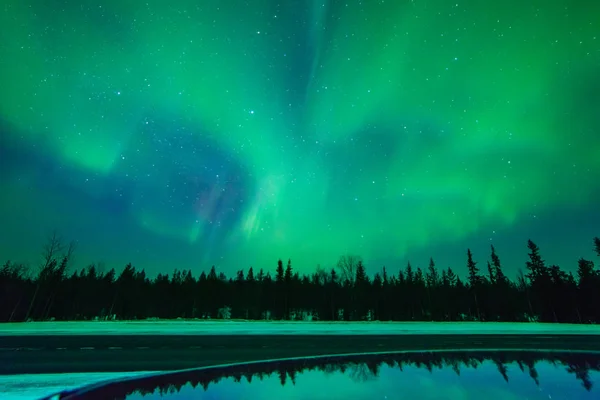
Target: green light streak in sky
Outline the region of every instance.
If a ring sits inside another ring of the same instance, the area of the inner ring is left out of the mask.
[[[407,251],[441,240],[458,240],[488,225],[511,226],[527,216],[567,203],[587,205],[600,177],[598,104],[584,100],[587,86],[600,70],[600,6],[568,1],[527,3],[511,1],[494,4],[472,0],[459,2],[431,1],[311,1],[288,9],[268,0],[255,1],[250,8],[237,1],[123,2],[111,0],[100,5],[65,4],[63,8],[33,1],[7,0],[0,18],[1,39],[0,114],[24,134],[23,141],[79,169],[102,176],[121,173],[117,167],[127,154],[143,149],[140,159],[151,163],[152,155],[141,131],[165,112],[203,128],[191,134],[208,136],[239,159],[258,189],[242,206],[246,211],[228,240],[239,249],[240,259],[267,260],[274,254],[295,254],[297,259],[330,260],[346,250],[359,252],[368,258],[386,252]],[[180,221],[147,204],[131,211],[140,225],[151,232],[195,243],[207,227],[193,220]],[[296,67],[300,59],[307,68]]]

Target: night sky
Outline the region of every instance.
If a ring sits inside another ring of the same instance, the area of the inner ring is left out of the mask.
[[[0,11],[0,258],[35,264],[46,236],[55,229],[67,240],[77,240],[76,267],[100,261],[119,270],[128,261],[152,274],[186,267],[198,273],[214,265],[227,274],[248,267],[275,269],[277,258],[291,259],[297,272],[312,272],[317,264],[330,268],[342,253],[360,254],[371,273],[385,265],[394,273],[408,261],[425,268],[431,255],[440,267],[450,266],[464,274],[468,246],[483,268],[489,255],[489,244],[494,244],[511,278],[525,263],[528,237],[537,242],[546,261],[574,271],[578,257],[593,258],[592,238],[600,233],[600,2],[585,0],[480,1],[408,0],[253,0],[103,1],[99,2],[3,0]]]

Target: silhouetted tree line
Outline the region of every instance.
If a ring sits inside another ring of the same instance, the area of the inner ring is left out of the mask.
[[[286,265],[279,259],[273,276],[268,270],[239,270],[233,278],[217,272],[214,266],[196,277],[190,271],[176,270],[170,275],[162,273],[150,280],[143,269],[139,270],[129,263],[119,274],[113,269],[105,271],[99,265],[91,265],[81,270],[70,271],[74,245],[64,246],[54,234],[44,248],[42,263],[34,274],[22,265],[7,261],[0,270],[0,321],[177,318],[212,318],[310,320],[346,320],[449,321],[475,320],[484,321],[531,321],[589,323],[600,323],[600,272],[591,260],[579,259],[576,276],[544,261],[536,244],[529,239],[527,246],[529,251],[524,273],[520,272],[515,282],[505,275],[500,258],[492,245],[489,260],[483,270],[473,258],[471,251],[467,251],[464,269],[468,278],[463,281],[452,268],[438,270],[432,258],[426,270],[409,265],[393,274],[384,268],[369,278],[360,257],[351,255],[341,256],[336,267],[328,271],[319,267],[310,275],[300,274],[294,270],[289,259]],[[600,256],[600,238],[596,237],[594,243],[596,253]]]
[[[352,380],[360,382],[368,381],[378,377],[383,366],[402,371],[407,367],[425,368],[430,372],[442,369],[451,369],[459,376],[464,369],[478,369],[483,362],[492,362],[505,381],[509,383],[508,365],[517,364],[522,373],[527,373],[539,387],[539,373],[536,366],[540,361],[562,367],[579,381],[586,391],[590,391],[594,385],[589,376],[591,371],[600,371],[600,355],[592,353],[588,354],[567,352],[477,351],[454,351],[452,352],[436,352],[369,354],[350,356],[331,356],[301,359],[292,359],[202,368],[128,380],[119,380],[109,384],[98,390],[86,392],[86,399],[125,399],[135,393],[144,396],[159,393],[163,396],[180,392],[185,385],[198,390],[206,391],[211,384],[218,384],[222,379],[233,378],[234,382],[241,382],[243,378],[250,383],[256,380],[262,381],[275,375],[279,378],[281,385],[296,384],[296,378],[299,374],[309,371],[318,371],[324,374],[341,373],[348,375]]]

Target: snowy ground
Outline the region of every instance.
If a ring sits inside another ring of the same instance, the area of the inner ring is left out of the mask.
[[[64,390],[76,388],[86,385],[104,381],[147,374],[149,372],[136,372],[132,373],[82,373],[60,374],[44,374],[0,376],[0,398],[3,400],[26,400],[39,399],[45,396]]]
[[[337,335],[341,334],[362,335],[384,334],[393,335],[438,334],[496,334],[591,335],[600,335],[600,325],[553,324],[541,323],[501,323],[459,322],[453,323],[431,322],[341,322],[235,321],[217,321],[195,320],[191,321],[171,320],[152,321],[48,322],[6,323],[0,324],[0,336],[30,335],[216,335],[228,334],[233,335],[264,335],[268,334],[287,335]]]

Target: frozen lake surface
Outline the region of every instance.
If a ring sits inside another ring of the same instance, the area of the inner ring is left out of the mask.
[[[465,322],[303,322],[277,321],[218,321],[196,320],[146,320],[142,321],[92,321],[70,322],[29,322],[0,324],[0,336],[5,335],[225,335],[383,335],[446,334],[501,334],[600,335],[600,325],[557,324],[541,323]]]
[[[0,336],[7,335],[268,335],[373,335],[466,334],[581,335],[600,335],[600,325],[549,324],[545,323],[490,323],[468,322],[450,323],[428,322],[300,322],[278,321],[223,321],[191,320],[147,320],[143,321],[45,322],[11,323],[0,324]],[[148,371],[134,373],[81,373],[59,374],[19,375],[0,376],[0,392],[3,400],[22,400],[37,399],[45,395],[59,391],[101,381],[149,373]]]

